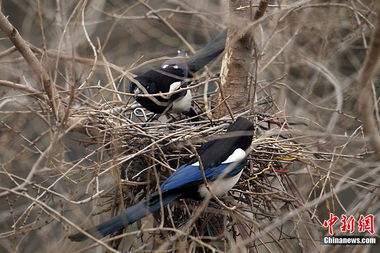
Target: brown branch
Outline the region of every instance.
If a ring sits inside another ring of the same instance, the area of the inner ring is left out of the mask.
[[[230,108],[227,105],[226,108],[221,107],[217,112],[217,117],[221,117],[227,114],[230,110],[234,111],[242,108],[249,99],[250,94],[247,92],[250,74],[250,65],[252,61],[251,57],[253,48],[253,38],[251,34],[251,29],[247,30],[242,34],[241,29],[248,20],[252,19],[252,8],[243,10],[238,7],[246,5],[247,0],[240,0],[236,1],[230,1],[230,11],[235,23],[229,26],[226,44],[226,52],[223,61],[221,71],[221,81],[220,90],[225,92],[224,96],[230,96],[229,104]],[[268,5],[268,0],[263,0],[260,3],[254,16],[254,20],[261,18],[264,14]],[[218,99],[219,101],[223,100],[223,94],[219,93]]]
[[[16,28],[10,23],[5,15],[0,10],[0,28],[11,41],[27,62],[34,72],[38,78],[42,83],[44,89],[49,99],[49,103],[57,119],[58,117],[57,111],[58,101],[58,97],[57,92],[54,85],[51,80],[47,72],[44,68],[41,63],[33,53],[27,43],[21,36]]]
[[[263,16],[268,6],[269,2],[268,0],[262,0],[259,4],[259,5],[254,17],[254,20],[257,20]]]
[[[5,50],[0,53],[0,58],[4,57],[18,50],[15,48],[17,47],[13,46],[11,47],[10,48]]]
[[[22,84],[20,84],[5,80],[0,80],[0,86],[2,86],[18,90],[25,92],[30,94],[30,96],[40,99],[46,102],[47,100],[47,99],[42,92],[30,87],[28,87]]]
[[[97,242],[97,245],[101,245],[112,252],[118,252],[100,240],[94,237],[90,234],[83,230],[78,226],[70,220],[54,209],[42,201],[41,201],[30,195],[26,192],[20,192],[0,186],[0,190],[11,193],[18,196],[27,198],[28,199],[33,202],[33,204],[38,206],[39,207],[50,216],[56,220],[60,223],[64,222],[66,224],[70,225],[96,242]]]
[[[195,53],[195,51],[193,47],[190,44],[175,28],[163,17],[160,14],[144,1],[140,0],[138,1],[143,5],[148,9],[149,9],[151,13],[152,13],[156,16],[172,31],[186,46],[190,51],[191,53]]]
[[[225,106],[232,120],[235,121],[235,118],[230,106],[226,98],[224,93],[225,93],[222,85],[218,82],[217,85],[218,83],[218,88],[220,96],[221,100],[222,98],[223,103]]]
[[[379,71],[380,63],[379,59],[380,57],[380,2],[376,1],[377,21],[375,30],[372,36],[372,41],[361,71],[359,81],[359,97],[358,101],[360,117],[363,123],[364,132],[366,136],[375,150],[376,154],[380,159],[380,146],[379,123],[376,119],[374,113],[374,108],[376,107],[376,103],[374,100],[374,96],[372,88],[372,82],[374,78]]]

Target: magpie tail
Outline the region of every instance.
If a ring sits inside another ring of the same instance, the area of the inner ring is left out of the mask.
[[[210,62],[217,57],[224,51],[227,34],[227,30],[224,30],[216,37],[202,48],[199,50],[187,60],[187,63],[190,71],[195,73],[201,69]]]
[[[133,223],[143,218],[151,213],[153,213],[159,210],[161,206],[166,206],[166,205],[180,197],[182,194],[173,192],[162,193],[162,202],[160,202],[160,198],[157,192],[152,195],[151,200],[144,200],[135,205],[128,208],[121,214],[112,218],[111,219],[92,228],[86,230],[86,232],[92,235],[97,238],[101,238],[119,231],[128,225]],[[86,235],[79,232],[71,235],[69,237],[70,240],[78,242],[88,239]]]

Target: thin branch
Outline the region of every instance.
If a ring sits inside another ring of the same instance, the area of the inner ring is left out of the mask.
[[[33,53],[27,43],[21,36],[16,28],[10,23],[5,15],[0,10],[0,28],[12,42],[27,62],[34,72],[38,78],[42,83],[44,89],[49,99],[49,103],[57,119],[59,118],[58,111],[57,111],[59,103],[58,94],[56,90],[55,85],[51,80],[47,72],[44,68],[41,63]]]
[[[193,47],[191,45],[170,23],[155,10],[143,0],[140,0],[138,1],[148,9],[156,16],[172,31],[186,46],[190,51],[191,53],[195,53],[195,51]]]
[[[36,98],[46,102],[47,100],[47,98],[42,92],[30,87],[25,86],[27,85],[20,84],[5,80],[0,80],[0,86],[2,86],[14,89],[19,90],[23,92],[30,93],[27,95],[29,95]]]
[[[24,197],[30,200],[35,204],[39,206],[42,210],[55,219],[59,222],[63,221],[69,225],[75,228],[79,231],[98,243],[98,245],[101,245],[112,252],[120,252],[116,250],[115,250],[109,246],[107,244],[96,238],[91,235],[64,216],[62,215],[57,211],[52,208],[42,201],[39,200],[31,196],[25,192],[20,192],[0,186],[0,189],[7,192],[17,195],[21,197]]]

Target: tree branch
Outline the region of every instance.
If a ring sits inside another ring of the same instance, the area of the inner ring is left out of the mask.
[[[19,90],[23,92],[29,93],[32,96],[36,98],[46,102],[47,100],[47,99],[42,92],[33,88],[25,86],[26,85],[15,83],[10,81],[4,80],[0,80],[0,86],[2,86]]]
[[[49,99],[49,103],[57,119],[58,119],[58,110],[57,112],[58,104],[58,94],[56,90],[55,86],[52,82],[47,72],[44,68],[41,63],[33,53],[27,43],[21,36],[16,28],[10,23],[5,15],[0,10],[0,28],[11,41],[27,62],[34,72],[38,78],[42,83],[44,89]]]
[[[380,63],[379,58],[380,60],[380,2],[377,1],[376,4],[377,20],[374,32],[372,36],[372,40],[360,74],[359,81],[358,85],[360,90],[358,102],[360,115],[359,116],[363,124],[364,133],[369,140],[375,151],[378,157],[380,158],[380,146],[379,123],[376,119],[374,113],[374,108],[377,107],[372,88],[372,82],[374,78],[379,71]]]
[[[247,5],[248,0],[230,0],[230,12],[233,17],[235,23],[229,26],[226,44],[226,48],[221,70],[221,87],[220,91],[224,91],[224,95],[219,93],[218,101],[222,101],[224,97],[230,97],[229,102],[225,101],[225,107],[221,107],[217,112],[217,117],[221,117],[227,114],[230,110],[234,111],[245,106],[246,101],[249,101],[248,82],[250,75],[250,67],[252,63],[253,38],[248,29],[241,35],[241,28],[248,20],[252,19],[257,20],[263,16],[267,8],[268,4],[268,0],[262,0],[259,5],[253,19],[252,10],[252,4],[250,9],[242,9],[238,7]],[[239,20],[242,16],[243,20]]]

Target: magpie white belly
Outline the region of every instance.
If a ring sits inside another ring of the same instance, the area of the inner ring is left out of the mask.
[[[238,174],[234,176],[229,178],[225,178],[217,179],[217,180],[213,182],[209,182],[208,185],[212,193],[217,196],[222,196],[226,194],[229,190],[233,188],[238,181],[241,175],[243,170],[241,170]],[[208,191],[207,187],[203,184],[199,186],[198,191],[198,192],[202,198],[206,197],[208,193]]]

